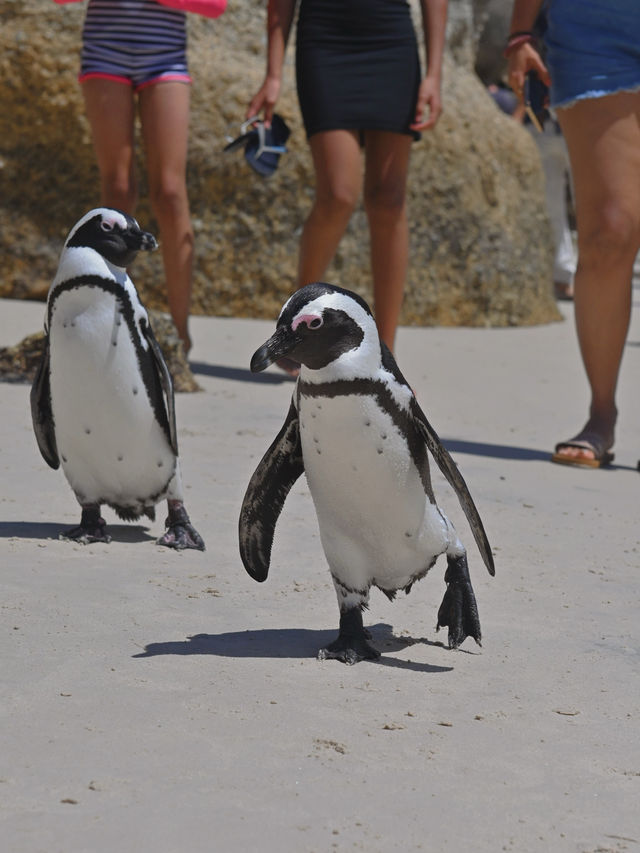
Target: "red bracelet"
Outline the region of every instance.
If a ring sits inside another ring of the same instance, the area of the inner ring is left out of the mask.
[[[521,32],[516,32],[510,35],[503,53],[503,57],[508,58],[512,52],[523,44],[528,43],[534,45],[536,44],[536,40],[532,32],[525,31]]]

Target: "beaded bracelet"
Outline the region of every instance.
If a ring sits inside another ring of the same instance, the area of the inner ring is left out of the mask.
[[[510,34],[503,52],[503,57],[508,58],[512,52],[523,44],[528,43],[535,45],[536,43],[536,39],[532,32],[528,31],[517,31]]]

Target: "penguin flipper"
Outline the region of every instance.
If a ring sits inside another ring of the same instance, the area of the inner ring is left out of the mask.
[[[157,375],[162,388],[169,428],[169,438],[174,453],[178,456],[178,447],[173,384],[171,376],[161,349],[150,325],[148,318],[142,329],[155,365]]]
[[[49,336],[45,333],[44,349],[30,393],[30,402],[33,427],[38,446],[44,459],[51,468],[58,469],[60,464],[55,434],[50,391],[50,361]]]
[[[258,465],[250,480],[243,500],[239,521],[239,544],[241,557],[248,574],[260,583],[267,578],[276,523],[290,489],[304,471],[304,466],[299,431],[298,415],[293,400],[282,428]]]
[[[442,443],[439,437],[429,422],[414,397],[411,402],[411,411],[414,423],[422,436],[428,448],[440,470],[456,493],[474,536],[478,549],[491,576],[495,575],[495,569],[493,557],[486,533],[479,514],[465,481],[451,456]]]

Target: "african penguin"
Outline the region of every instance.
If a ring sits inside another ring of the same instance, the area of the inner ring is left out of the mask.
[[[364,300],[348,290],[316,282],[297,291],[284,305],[271,338],[252,355],[251,371],[260,371],[286,355],[302,365],[284,425],[252,475],[242,505],[239,523],[240,554],[247,572],[260,583],[267,577],[276,522],[292,485],[304,470],[317,514],[322,545],[332,575],[340,610],[339,636],[318,657],[337,659],[349,664],[379,656],[363,626],[362,609],[367,607],[371,586],[376,586],[392,600],[398,590],[409,592],[414,582],[425,576],[440,554],[447,554],[446,591],[438,612],[437,627],[448,626],[449,646],[456,649],[469,635],[480,645],[481,632],[476,602],[469,575],[466,552],[450,521],[437,505],[431,485],[428,450],[459,498],[489,573],[495,575],[493,559],[482,522],[461,474],[426,418],[388,348],[380,341],[373,316]]]
[[[110,505],[121,519],[134,520],[143,515],[155,519],[155,504],[166,498],[169,506],[165,532],[157,544],[179,549],[188,548],[204,550],[204,542],[191,524],[184,505],[178,456],[173,389],[170,374],[150,326],[148,318],[126,269],[139,252],[156,249],[156,240],[131,217],[113,208],[92,209],[75,224],[64,245],[57,271],[49,291],[45,319],[45,349],[31,392],[31,411],[37,443],[46,462],[55,470],[62,464],[63,471],[82,508],[81,524],[61,535],[82,543],[111,540],[99,510],[102,504]]]

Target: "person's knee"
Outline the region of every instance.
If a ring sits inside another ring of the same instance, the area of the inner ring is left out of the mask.
[[[338,183],[322,188],[317,188],[316,193],[316,205],[329,217],[349,218],[353,212],[358,201],[359,191],[348,183]]]
[[[185,182],[181,178],[173,176],[165,176],[157,181],[151,182],[149,191],[151,204],[154,210],[159,215],[179,215],[188,212],[188,200]]]
[[[102,196],[105,204],[131,214],[135,209],[138,196],[138,188],[134,177],[128,174],[116,173],[111,175],[104,175],[102,181]]]
[[[390,216],[394,218],[403,214],[406,202],[406,187],[404,183],[395,181],[391,182],[373,182],[365,186],[364,199],[365,209],[371,214]]]
[[[602,206],[596,221],[587,229],[579,229],[579,247],[582,260],[590,259],[597,263],[609,264],[636,254],[640,237],[640,223],[637,212],[632,212],[616,204],[610,203]]]

